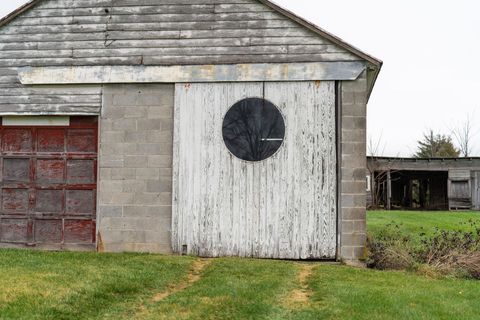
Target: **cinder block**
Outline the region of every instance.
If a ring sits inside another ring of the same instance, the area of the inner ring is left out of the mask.
[[[170,179],[163,179],[159,180],[148,180],[147,183],[147,192],[154,192],[158,193],[161,192],[166,192],[171,193],[172,191],[172,180]]]
[[[359,233],[366,233],[367,229],[366,220],[357,220],[355,221],[354,222],[354,232]]]
[[[146,214],[149,216],[160,216],[170,218],[172,217],[172,213],[171,198],[170,196],[170,201],[166,201],[168,199],[163,198],[164,201],[170,203],[170,205],[152,206],[146,207]]]
[[[114,154],[103,154],[99,156],[99,161],[100,167],[105,168],[120,168],[124,166],[123,156],[122,155]]]
[[[155,168],[172,168],[173,164],[173,157],[170,155],[149,155],[147,163],[148,167]]]
[[[127,91],[125,94],[115,94],[113,97],[113,106],[117,106],[132,107],[137,105],[137,102],[138,96],[136,93]]]
[[[134,168],[112,168],[111,171],[111,179],[114,180],[131,180],[136,178],[136,169]]]
[[[366,143],[364,142],[356,142],[344,141],[341,146],[343,155],[354,155],[365,154],[366,147]]]
[[[353,250],[353,259],[356,260],[364,260],[367,258],[366,255],[366,249],[365,245],[360,245],[362,246],[354,247]]]
[[[102,122],[106,119],[113,121],[112,124],[116,121],[124,118],[124,109],[119,107],[115,107],[112,105],[107,103],[109,103],[109,102],[104,99],[102,111]],[[110,128],[113,129],[113,126]],[[107,98],[106,100],[108,100],[108,96]]]
[[[134,194],[132,193],[118,192],[114,192],[106,190],[100,190],[99,193],[99,201],[101,205],[118,205],[133,204],[134,198]]]
[[[134,204],[139,205],[160,205],[161,203],[160,194],[158,193],[149,193],[144,192],[140,193],[136,193],[134,199]]]
[[[362,208],[366,208],[366,192],[365,192],[358,194],[354,194],[344,193],[342,189],[341,198],[341,206],[344,208],[357,208],[355,207]]]
[[[99,183],[99,188],[103,193],[103,191],[112,192],[122,192],[123,190],[123,186],[122,181],[114,180],[101,180]]]
[[[161,169],[155,168],[136,168],[136,179],[146,180],[149,179],[158,179],[159,177],[159,170]]]
[[[125,142],[130,143],[137,143],[146,142],[147,140],[147,132],[143,131],[126,131],[125,134]]]
[[[341,242],[342,246],[364,247],[366,243],[366,234],[362,233],[353,233],[351,234],[342,234],[342,237]]]
[[[346,234],[350,234],[354,233],[354,221],[350,220],[343,220],[341,226],[341,233],[342,235]]]
[[[147,114],[149,119],[173,119],[173,108],[169,107],[152,107],[147,109]]]
[[[151,106],[158,105],[161,103],[162,99],[162,95],[161,93],[153,92],[142,92],[142,93],[138,95],[136,102],[137,107],[138,106]]]
[[[342,246],[340,251],[340,255],[342,259],[347,260],[352,260],[354,257],[354,248],[349,246]]]
[[[146,218],[153,217],[157,217],[171,218],[172,211],[171,206],[164,205],[152,206],[148,206],[141,204],[142,205],[126,206],[123,209],[123,216],[126,217]]]
[[[125,142],[125,132],[123,131],[110,131],[102,130],[100,134],[100,140],[102,144],[105,143],[118,143]]]
[[[115,121],[113,125],[113,129],[115,130],[122,131],[133,131],[137,130],[137,120],[135,119],[120,119],[116,121]]]
[[[362,129],[366,129],[366,118],[363,116],[343,116],[342,119],[342,128],[345,129],[350,129],[355,130]]]
[[[123,214],[123,207],[121,206],[99,206],[97,212],[98,210],[98,214],[99,220],[100,220],[107,217],[121,217]]]
[[[366,182],[364,178],[363,181],[342,181],[341,192],[347,194],[359,194],[363,192],[366,192]]]
[[[348,103],[343,102],[342,105],[342,117],[349,116],[355,116],[366,117],[366,104]]]
[[[347,128],[342,128],[342,141],[345,142],[366,142],[366,130],[364,129],[356,129],[352,130]]]
[[[354,104],[355,102],[354,96],[354,92],[346,91],[345,88],[344,88],[342,96],[342,105]]]
[[[351,208],[347,208],[343,207],[342,209],[341,216],[342,220],[365,220],[366,218],[366,208],[364,207]]]
[[[342,157],[342,166],[347,166],[351,168],[366,168],[366,158],[364,155],[358,154],[343,154]]]
[[[148,118],[150,119],[139,119],[137,123],[138,124],[138,128],[143,131],[160,130],[161,126],[161,123],[156,119],[152,119]]]
[[[145,243],[146,237],[145,231],[121,230],[107,230],[102,227],[99,230],[102,240],[105,244],[114,243],[131,243],[136,242]]]
[[[124,158],[124,166],[128,168],[143,168],[147,162],[148,159],[147,156],[137,155],[125,155]]]
[[[133,107],[124,107],[124,118],[128,119],[131,118],[139,119],[144,118],[147,116],[147,107],[140,106],[137,106]]]
[[[158,119],[159,122],[160,120],[161,131],[173,132],[174,127],[173,120],[174,119]]]
[[[173,171],[172,168],[159,168],[159,170],[160,178],[164,177],[165,178],[171,178],[172,176]]]
[[[133,192],[131,193],[146,192],[147,190],[147,184],[146,180],[140,180],[135,179],[131,180],[124,180],[122,181],[123,187],[123,192]]]
[[[149,143],[168,142],[172,142],[173,140],[173,132],[169,131],[152,130],[147,132],[146,137],[146,142]]]

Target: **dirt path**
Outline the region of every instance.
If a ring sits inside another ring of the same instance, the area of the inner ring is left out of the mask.
[[[299,288],[292,290],[285,300],[285,305],[288,307],[293,309],[300,308],[307,306],[309,303],[310,298],[313,293],[308,286],[308,280],[310,276],[311,276],[316,265],[312,264],[300,264],[299,271],[297,275],[297,280],[299,284]]]
[[[187,279],[168,288],[164,291],[155,295],[152,300],[155,302],[159,302],[171,295],[184,290],[191,286],[196,282],[201,279],[201,274],[204,269],[211,263],[211,260],[203,259],[198,259],[193,263],[191,268],[187,276]]]

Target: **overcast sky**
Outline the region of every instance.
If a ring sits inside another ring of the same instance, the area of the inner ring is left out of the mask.
[[[474,142],[474,154],[480,156],[480,1],[472,0],[398,0],[394,1],[374,0],[315,0],[276,0],[276,2],[363,50],[384,61],[384,65],[368,106],[368,135],[375,141],[381,137],[385,146],[384,155],[397,156],[411,156],[416,148],[416,141],[430,128],[439,133],[449,134],[450,130],[464,122],[469,114],[473,119],[473,124],[478,132]],[[27,1],[9,0],[0,3],[0,16],[3,16]]]

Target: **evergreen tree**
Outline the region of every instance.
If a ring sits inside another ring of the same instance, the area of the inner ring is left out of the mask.
[[[455,158],[459,157],[460,152],[455,147],[450,136],[443,135],[439,134],[434,134],[433,130],[430,130],[429,133],[426,133],[421,141],[418,141],[418,150],[414,156],[417,158]]]

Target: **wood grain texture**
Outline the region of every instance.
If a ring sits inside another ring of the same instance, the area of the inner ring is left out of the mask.
[[[18,67],[78,66],[175,65],[190,65],[260,63],[281,63],[338,61],[342,62],[361,61],[362,59],[352,54],[256,0],[87,0],[45,0],[0,28],[0,99],[7,97],[0,104],[0,114],[100,114],[101,99],[98,93],[77,95],[71,93],[68,88],[64,91],[57,87],[55,92],[46,91],[43,95],[37,91],[34,99],[32,90],[20,84],[16,71]],[[19,101],[13,101],[11,88],[20,96]]]
[[[204,256],[233,256],[290,259],[310,259],[335,258],[336,248],[336,162],[334,82],[317,82],[177,84],[175,106],[173,214],[172,237],[174,251],[181,252],[186,245],[188,253]],[[231,105],[245,97],[264,97],[278,106],[284,116],[286,124],[286,135],[284,144],[274,156],[262,162],[252,163],[242,161],[230,154],[223,142],[222,127],[223,117]]]
[[[211,65],[143,66],[90,66],[68,67],[27,67],[19,69],[19,78],[22,84],[28,85],[53,84],[101,84],[124,83],[145,83],[232,82],[284,81],[333,80],[356,80],[367,66],[361,62],[318,62],[316,63],[293,63],[275,64],[271,63],[257,64]],[[0,104],[2,101],[0,96]]]

